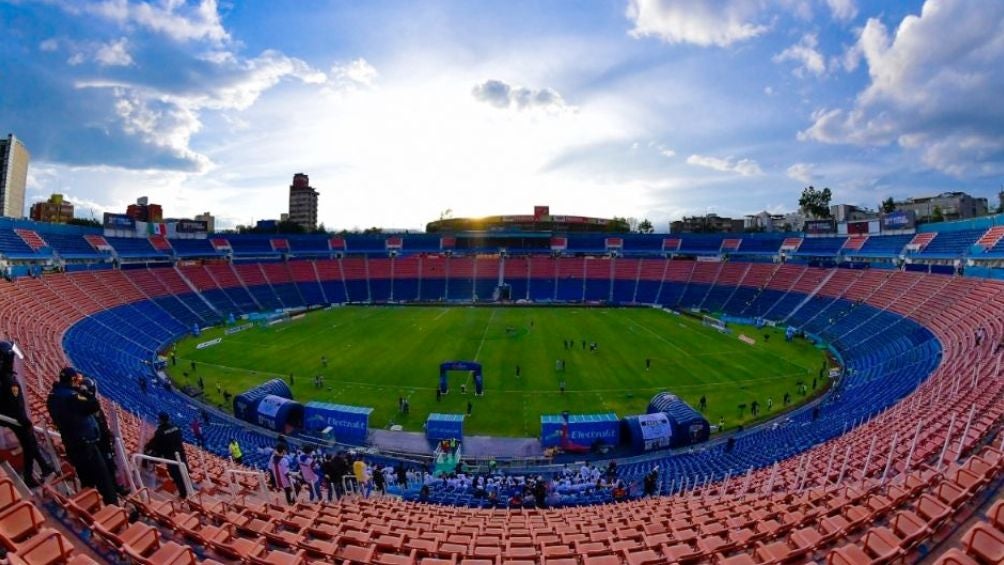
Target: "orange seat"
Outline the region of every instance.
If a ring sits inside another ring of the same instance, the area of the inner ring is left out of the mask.
[[[50,565],[65,562],[73,552],[73,547],[70,542],[55,530],[46,528],[42,530],[19,547],[16,553],[10,553],[8,556],[12,565]]]
[[[933,565],[979,565],[979,563],[958,549],[956,548],[951,548],[935,561]]]
[[[966,553],[977,558],[983,562],[995,564],[1004,562],[1004,533],[998,531],[988,524],[977,523],[965,534],[962,540]]]
[[[0,514],[0,540],[7,549],[12,551],[16,550],[20,543],[37,534],[44,523],[44,517],[30,501],[23,500],[12,504]]]

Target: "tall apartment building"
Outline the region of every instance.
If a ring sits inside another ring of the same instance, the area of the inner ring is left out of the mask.
[[[0,216],[19,218],[24,217],[25,197],[27,174],[30,155],[23,143],[12,134],[9,134],[6,139],[0,138]]]
[[[289,188],[289,208],[288,217],[289,221],[299,224],[307,231],[314,231],[317,227],[318,192],[310,186],[309,175],[302,173],[296,173],[293,178],[293,182]]]

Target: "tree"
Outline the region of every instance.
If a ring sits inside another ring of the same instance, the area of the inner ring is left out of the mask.
[[[945,220],[944,215],[942,210],[940,206],[935,206],[931,214],[930,220],[933,222],[941,222]]]
[[[637,229],[638,233],[646,234],[650,234],[654,232],[654,228],[651,222],[647,218],[644,219],[638,224]]]
[[[883,200],[880,206],[881,211],[887,214],[892,212],[896,210],[895,202],[892,197],[888,197],[887,199]]]
[[[803,189],[799,202],[800,209],[809,216],[815,218],[830,218],[831,216],[829,208],[832,195],[830,188],[825,188],[818,190],[811,185]]]
[[[65,222],[69,225],[83,226],[90,227],[101,227],[102,224],[98,221],[94,219],[82,218],[72,218]]]

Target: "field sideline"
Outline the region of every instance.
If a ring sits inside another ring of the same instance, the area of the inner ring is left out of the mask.
[[[222,327],[176,344],[177,365],[167,367],[175,383],[193,386],[201,376],[209,402],[224,404],[216,385],[234,395],[273,377],[293,378],[294,397],[301,402],[313,400],[374,407],[370,427],[381,428],[398,423],[408,430],[420,430],[429,412],[462,413],[470,400],[474,410],[465,423],[465,433],[516,436],[538,436],[540,415],[562,412],[583,413],[614,411],[620,416],[644,412],[651,397],[662,389],[676,393],[696,407],[702,394],[708,398],[707,418],[715,425],[724,416],[727,428],[753,420],[747,408],[741,414],[737,405],[759,400],[762,417],[778,414],[785,391],[799,402],[798,382],[811,385],[826,357],[823,352],[802,339],[786,344],[781,330],[736,327],[733,335],[723,335],[693,319],[651,308],[392,306],[346,306],[309,314],[301,319],[224,336]],[[435,393],[441,361],[475,360],[483,364],[485,396],[475,398],[468,373],[450,374],[450,393],[437,402]],[[410,415],[400,415],[397,408],[399,397],[409,398]],[[221,336],[221,344],[199,350],[196,344]],[[736,339],[743,331],[758,341],[752,347]],[[314,388],[313,376],[324,375],[324,388]],[[774,411],[766,412],[767,397],[773,397]],[[468,396],[460,395],[460,384],[467,382]],[[564,373],[555,369],[559,358],[565,362]],[[566,382],[565,394],[558,392],[561,380]],[[590,342],[597,342],[597,352],[589,351]],[[652,359],[651,370],[645,370],[645,359]],[[565,349],[565,340],[574,342],[572,349]],[[327,367],[322,367],[321,356],[327,356]]]

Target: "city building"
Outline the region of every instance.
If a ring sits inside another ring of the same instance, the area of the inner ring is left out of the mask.
[[[874,219],[878,217],[878,213],[874,211],[847,204],[830,205],[831,218],[837,222],[856,221]]]
[[[577,216],[554,215],[550,214],[549,206],[535,206],[533,215],[514,215],[492,216],[477,218],[448,218],[430,222],[426,226],[426,231],[430,233],[477,231],[511,231],[568,233],[573,232],[600,232],[623,233],[631,231],[628,222],[622,219],[611,219]]]
[[[298,173],[293,176],[293,181],[289,188],[289,209],[288,216],[289,220],[303,227],[305,231],[314,231],[317,227],[318,203],[318,192],[310,186],[309,177],[303,173]]]
[[[0,216],[18,218],[24,217],[25,198],[27,175],[30,155],[24,144],[11,133],[4,139],[0,138]]]
[[[162,207],[158,204],[149,203],[148,198],[144,196],[137,199],[137,203],[128,205],[125,215],[136,221],[160,223],[163,219],[163,212]]]
[[[209,233],[213,233],[215,230],[215,217],[211,213],[207,211],[194,217],[195,221],[201,221],[206,222],[207,230]]]
[[[54,223],[65,223],[74,217],[74,207],[72,203],[64,199],[63,194],[52,194],[48,200],[34,203],[31,207],[30,212],[30,216],[31,220]]]
[[[895,202],[895,210],[900,211],[914,212],[918,222],[965,219],[988,215],[988,199],[983,197],[974,197],[964,192],[954,191],[926,197],[912,197],[900,202]]]
[[[745,221],[742,219],[736,219],[725,217],[721,217],[712,213],[704,216],[685,217],[680,220],[674,221],[670,223],[670,233],[735,233],[744,231]]]

